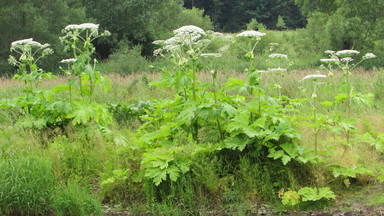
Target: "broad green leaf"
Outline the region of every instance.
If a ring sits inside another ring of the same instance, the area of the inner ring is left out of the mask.
[[[166,179],[167,174],[166,169],[161,169],[157,167],[150,167],[146,169],[145,176],[146,177],[153,179],[153,181],[157,187],[163,180],[167,180]]]
[[[173,164],[166,169],[168,174],[169,174],[171,180],[175,182],[180,176],[179,172],[180,172],[179,168],[177,167]]]
[[[238,149],[241,151],[246,147],[248,140],[249,139],[244,139],[237,136],[238,137],[231,137],[227,138],[224,142],[225,143],[225,147],[231,149],[235,150]]]
[[[275,160],[283,157],[285,154],[283,150],[280,150],[276,151],[272,149],[271,150],[270,148],[268,157],[275,159]]]
[[[283,164],[286,165],[290,160],[291,162],[291,157],[287,155],[283,155],[282,160]]]

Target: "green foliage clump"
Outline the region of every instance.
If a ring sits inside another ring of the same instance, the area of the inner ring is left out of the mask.
[[[115,74],[124,75],[123,76],[140,72],[147,71],[148,69],[148,62],[141,54],[142,46],[129,47],[128,45],[122,45],[119,49],[110,55],[108,60],[103,64],[99,66],[100,70],[106,73],[111,73]]]
[[[193,25],[198,26],[205,30],[211,30],[213,29],[213,25],[211,20],[209,16],[202,15],[204,14],[204,10],[198,9],[199,8],[194,8],[192,9],[183,9],[182,13],[181,13],[179,18],[177,20],[177,25],[179,25],[175,27],[179,27],[187,25]]]

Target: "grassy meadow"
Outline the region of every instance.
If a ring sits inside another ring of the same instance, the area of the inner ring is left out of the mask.
[[[140,48],[123,48],[111,56],[109,60],[97,65],[93,65],[93,46],[85,40],[84,44],[72,46],[86,28],[77,26],[68,28],[67,43],[73,50],[74,58],[63,74],[51,79],[51,74],[32,69],[37,65],[32,61],[16,57],[19,81],[6,77],[0,78],[0,214],[13,215],[234,215],[286,214],[296,215],[300,212],[331,212],[338,208],[344,212],[355,211],[355,200],[364,200],[363,211],[378,212],[384,203],[382,183],[384,179],[384,70],[370,65],[381,56],[371,60],[362,51],[353,61],[339,53],[331,53],[331,64],[324,64],[320,60],[328,57],[323,52],[307,51],[296,31],[266,31],[267,36],[239,36],[228,34],[204,43],[200,29],[192,29],[201,35],[194,39],[189,38],[171,49],[159,44],[163,53],[155,59],[147,60],[139,55]],[[226,45],[230,46],[218,57],[202,57],[202,53],[215,53]],[[28,42],[23,42],[19,51],[28,53]],[[90,30],[89,39],[105,35],[95,35]],[[278,53],[278,59],[269,56]],[[277,41],[279,45],[270,44]]]

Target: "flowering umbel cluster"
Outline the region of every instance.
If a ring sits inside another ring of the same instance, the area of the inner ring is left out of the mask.
[[[360,52],[356,50],[345,50],[337,51],[327,50],[326,49],[325,54],[329,55],[330,58],[322,59],[319,61],[330,64],[335,64],[340,66],[342,64],[348,64],[353,61],[354,61],[354,58],[353,57],[359,54],[360,54]],[[376,55],[372,53],[366,53],[363,57],[360,62],[359,62],[354,65],[357,65],[362,62],[361,61],[369,59],[376,58]]]
[[[187,25],[179,28],[173,31],[174,32],[174,36],[166,40],[157,40],[152,43],[161,47],[153,51],[155,56],[163,54],[165,52],[174,53],[182,49],[187,49],[188,52],[198,53],[211,42],[209,39],[202,38],[207,34],[204,30],[196,26],[191,25]]]
[[[43,44],[33,40],[33,38],[28,38],[30,39],[24,39],[15,41],[11,43],[11,47],[10,50],[11,52],[15,52],[19,54],[19,58],[17,60],[14,56],[10,55],[8,61],[11,65],[15,66],[19,66],[23,62],[27,62],[30,64],[35,64],[38,60],[47,55],[53,54],[53,50],[50,48],[50,44],[47,43]],[[34,56],[37,55],[40,54],[39,58]]]

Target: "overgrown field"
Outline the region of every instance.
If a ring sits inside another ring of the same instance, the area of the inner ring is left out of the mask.
[[[317,61],[324,66],[318,69],[298,70],[290,68],[289,55],[273,52],[277,44],[263,43],[264,34],[256,31],[247,31],[230,37],[216,33],[207,33],[195,26],[185,26],[174,31],[174,37],[164,41],[155,41],[157,55],[168,60],[162,69],[154,68],[152,73],[137,73],[127,76],[112,74],[103,76],[93,58],[94,48],[91,42],[99,37],[108,36],[110,32],[99,33],[97,24],[68,25],[61,40],[65,43],[72,58],[63,60],[62,70],[67,75],[55,76],[40,69],[36,61],[52,53],[48,46],[29,39],[12,43],[14,55],[9,62],[19,69],[14,79],[4,78],[0,79],[0,128],[0,214],[47,215],[100,215],[116,211],[128,214],[169,215],[239,215],[268,213],[275,214],[331,208],[346,196],[364,187],[380,188],[384,178],[384,116],[383,112],[384,70],[375,68],[367,70],[358,67],[360,63],[370,61],[375,55],[354,50],[328,51]],[[218,66],[218,59],[227,53],[216,51],[228,45],[238,52],[233,61],[241,62],[246,70],[230,70]],[[384,204],[384,197],[376,196],[366,202],[373,205]]]

